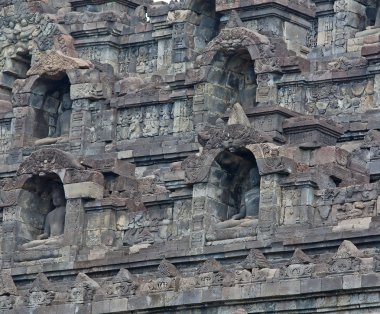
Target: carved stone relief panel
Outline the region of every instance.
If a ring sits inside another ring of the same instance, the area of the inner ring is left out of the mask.
[[[127,48],[120,51],[118,58],[118,66],[119,74],[124,75],[128,73],[133,73],[146,74],[155,72],[157,69],[158,47],[157,44],[153,43],[152,44],[138,47],[138,46]],[[166,44],[162,44],[167,48],[168,48]],[[164,58],[165,53],[163,53],[162,58]]]
[[[184,101],[176,101],[173,107],[173,133],[186,132],[192,131],[193,129],[193,120],[192,113],[193,111],[191,102],[187,100],[182,100]]]
[[[173,104],[167,104],[152,106],[139,107],[122,109],[118,112],[117,131],[117,140],[124,140],[135,139],[143,137],[148,137],[161,136],[181,132],[187,132],[193,130],[192,106],[190,102],[184,101],[180,101]]]
[[[114,139],[115,131],[115,119],[116,115],[114,109],[108,110],[103,110],[101,102],[96,102],[90,105],[88,124],[86,124],[86,140],[90,143],[94,143],[98,141],[111,141]]]
[[[279,216],[281,201],[281,190],[279,186],[279,174],[272,174],[270,175],[262,176],[260,186],[260,200],[259,223],[259,229],[261,233],[269,233],[273,231],[274,226],[279,220]]]
[[[176,222],[173,226],[173,234],[176,238],[180,238],[184,236],[188,236],[190,233],[191,216],[192,212],[191,210],[192,208],[192,201],[193,200],[189,199],[187,200],[183,200],[175,202],[173,210],[173,221],[177,221]]]
[[[324,16],[318,19],[318,30],[319,30],[317,38],[317,45],[322,47],[325,48],[321,51],[323,51],[327,49],[331,46],[333,38],[332,39],[333,33],[332,33],[334,25],[334,17],[332,16]]]
[[[360,202],[362,201],[352,203],[348,203],[333,205],[332,208],[333,219],[339,221],[356,218],[369,217],[373,217],[376,213],[376,200],[365,202]]]
[[[375,104],[373,100],[374,92],[374,84],[373,80],[362,80],[360,81],[353,81],[349,83],[333,84],[321,84],[313,86],[307,88],[306,95],[305,111],[309,114],[334,115],[338,115],[344,113],[361,113],[369,109],[373,109],[378,107],[378,104]]]
[[[90,247],[102,245],[108,246],[112,246],[115,242],[116,220],[116,215],[113,210],[109,210],[103,209],[105,210],[87,212],[86,217],[87,224],[85,229],[86,239],[86,244]]]
[[[78,47],[77,52],[78,50],[79,57],[86,60],[90,60],[100,62],[102,61],[103,48],[98,46],[89,46],[87,47]]]
[[[318,20],[316,19],[311,22],[311,27],[307,30],[306,45],[309,48],[315,48],[317,45],[317,37],[319,32],[318,31]]]
[[[158,106],[152,106],[140,107],[121,109],[118,114],[117,133],[117,140],[121,140],[134,139],[142,137],[151,137],[161,135],[165,135],[173,133],[173,104],[165,104]]]
[[[125,245],[132,246],[136,244],[150,244],[164,242],[168,240],[172,237],[173,229],[172,222],[173,224],[173,208],[169,206],[165,207],[160,207],[142,212],[121,212],[118,214],[117,221],[118,230],[123,231],[124,233],[123,241]]]
[[[115,71],[118,69],[118,51],[116,48],[112,48],[108,46],[94,45],[90,46],[88,46],[78,47],[77,50],[78,54],[81,59],[98,62],[111,64]]]
[[[264,34],[269,36],[272,37],[278,37],[282,36],[283,30],[283,23],[284,22],[279,19],[275,19],[272,17],[265,17],[267,18],[263,18],[251,20],[244,23],[247,28],[258,31],[260,34]]]
[[[283,189],[282,190],[282,206],[283,210],[280,223],[285,225],[290,224],[295,224],[300,222],[300,216],[297,210],[300,204],[301,193],[301,189],[291,188],[285,188]]]
[[[172,49],[172,40],[170,39],[163,39],[158,42],[157,57],[157,70],[166,70],[170,68],[172,55],[171,53]]]
[[[301,112],[304,110],[303,105],[304,107],[303,103],[305,98],[305,90],[303,86],[300,86],[296,84],[292,85],[290,85],[282,86],[278,88],[278,101],[279,105],[286,108],[297,112]]]
[[[9,119],[2,119],[4,120],[0,120],[0,154],[6,153],[10,148],[11,146],[12,131],[11,126],[11,120]]]

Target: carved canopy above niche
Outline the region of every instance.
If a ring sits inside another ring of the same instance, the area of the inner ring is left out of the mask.
[[[42,173],[56,172],[62,169],[75,169],[80,170],[85,169],[78,161],[74,156],[69,153],[53,148],[48,148],[46,149],[41,149],[31,154],[20,166],[17,172],[18,175],[29,174],[33,174],[38,175]]]

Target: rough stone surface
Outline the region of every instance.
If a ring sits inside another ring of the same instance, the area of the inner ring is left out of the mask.
[[[348,0],[273,0],[250,1],[228,0],[172,0],[168,2],[145,0],[0,0],[0,313],[208,313],[212,314],[281,313],[380,313],[380,194],[380,1]]]

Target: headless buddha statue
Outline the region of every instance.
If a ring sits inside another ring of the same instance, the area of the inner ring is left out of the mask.
[[[37,140],[34,145],[46,145],[55,143],[60,141],[64,141],[68,138],[70,130],[71,111],[72,104],[69,92],[62,95],[61,106],[62,111],[59,115],[57,120],[55,132],[52,136]]]
[[[22,245],[22,249],[38,249],[56,247],[62,244],[64,229],[65,218],[66,208],[66,201],[63,189],[59,185],[53,186],[52,195],[51,194],[54,209],[47,214],[44,225],[44,230],[43,234],[39,235],[36,240],[31,241]]]
[[[229,169],[229,173],[237,173],[234,180],[235,184],[234,193],[234,198],[235,206],[238,210],[238,213],[234,215],[229,219],[219,223],[215,227],[218,229],[223,229],[227,228],[252,226],[252,224],[257,224],[260,196],[260,175],[256,164],[244,161],[242,158],[236,158],[231,152],[223,155],[222,160],[219,160],[219,164],[221,164],[224,169]]]

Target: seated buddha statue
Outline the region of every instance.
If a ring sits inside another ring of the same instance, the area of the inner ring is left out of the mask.
[[[46,217],[44,224],[44,232],[40,235],[36,239],[22,245],[22,249],[40,249],[56,247],[61,245],[63,240],[64,226],[65,221],[66,205],[66,201],[64,193],[63,188],[57,184],[53,186],[52,192],[51,196],[54,209],[49,212]]]

